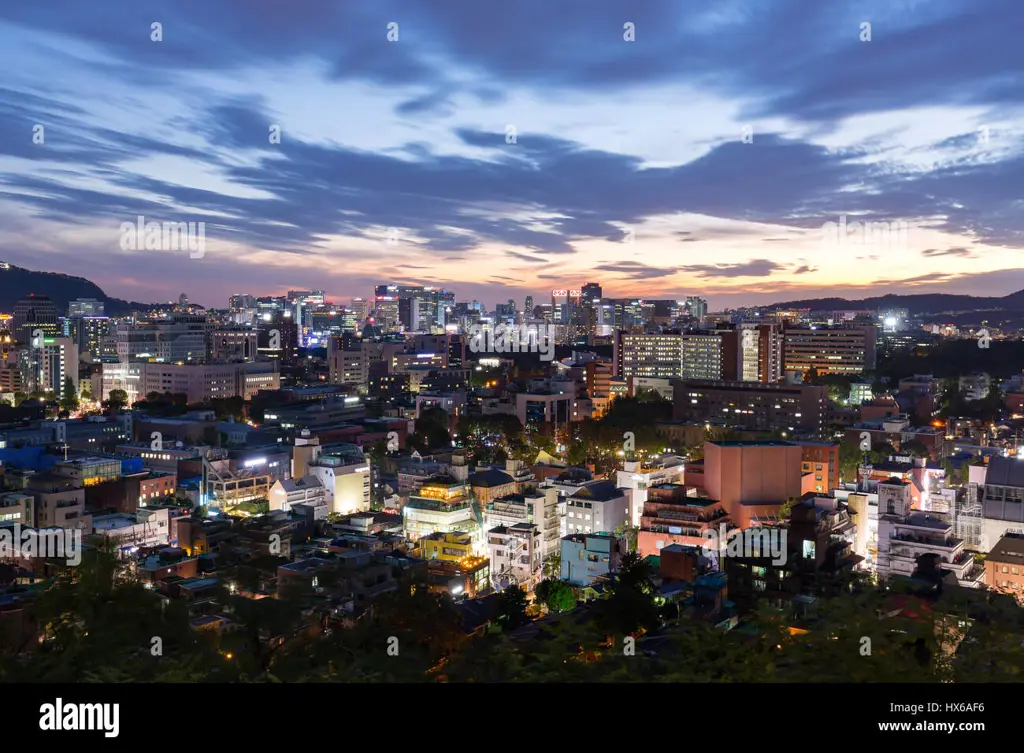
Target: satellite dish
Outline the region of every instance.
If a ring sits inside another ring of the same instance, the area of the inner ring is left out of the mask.
[[[175,447],[178,448],[182,448],[183,446],[182,440],[181,442],[180,440],[175,443]]]

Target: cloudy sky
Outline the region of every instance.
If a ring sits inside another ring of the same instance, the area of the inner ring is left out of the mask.
[[[228,294],[323,288],[335,299],[369,294],[378,282],[439,284],[489,303],[599,281],[607,296],[706,295],[714,308],[824,295],[860,297],[891,292],[958,292],[1000,296],[1024,287],[1024,5],[1019,0],[128,0],[0,2],[0,258],[19,266],[86,276],[117,297],[166,301],[184,291],[201,304],[224,307]],[[205,221],[205,255],[192,259],[187,250],[122,249],[121,223]]]

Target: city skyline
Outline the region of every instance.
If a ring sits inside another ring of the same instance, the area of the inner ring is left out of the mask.
[[[1000,296],[1024,288],[1019,197],[1024,187],[1024,89],[1005,73],[1024,62],[1011,20],[1023,11],[1006,1],[870,2],[838,7],[787,0],[769,3],[701,2],[684,9],[674,2],[519,3],[475,8],[461,2],[382,2],[360,9],[317,0],[207,4],[190,0],[141,8],[125,0],[89,5],[60,0],[44,9],[25,4],[0,7],[0,61],[9,73],[0,96],[0,257],[20,267],[85,276],[112,296],[132,300],[176,300],[180,292],[204,306],[222,308],[231,293],[282,294],[289,289],[324,289],[333,300],[370,296],[376,283],[444,286],[464,301],[545,300],[553,290],[599,281],[607,298],[705,296],[713,309],[817,297],[946,292]],[[162,222],[205,222],[205,252],[199,259],[182,250],[125,250],[119,228],[140,218]],[[838,233],[858,220],[873,223],[869,233]]]

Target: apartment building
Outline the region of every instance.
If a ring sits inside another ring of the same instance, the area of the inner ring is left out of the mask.
[[[169,510],[165,508],[143,508],[132,514],[95,515],[92,519],[92,533],[110,543],[119,550],[164,546],[170,544],[170,525]]]
[[[316,475],[311,474],[302,477],[281,479],[276,480],[270,490],[269,497],[270,509],[290,512],[295,505],[303,504],[308,505],[314,509],[328,504],[327,491],[324,485]]]
[[[629,501],[626,491],[605,480],[590,481],[566,498],[566,530],[571,533],[594,533],[613,532],[625,524],[630,520]]]
[[[521,586],[528,594],[542,578],[543,549],[540,530],[535,525],[527,523],[518,523],[512,526],[497,526],[487,531],[487,537],[491,579],[495,589],[500,591],[512,586]]]
[[[839,487],[840,480],[839,469],[839,459],[840,445],[834,443],[812,442],[796,442],[803,450],[801,470],[805,479],[804,492],[814,492],[819,495],[826,494]]]
[[[527,491],[521,494],[510,494],[495,498],[483,504],[484,526],[489,530],[498,526],[513,527],[522,523],[528,523],[536,526],[540,536],[541,555],[544,560],[559,552],[564,503],[560,505],[557,490],[553,485],[545,485],[531,491]]]

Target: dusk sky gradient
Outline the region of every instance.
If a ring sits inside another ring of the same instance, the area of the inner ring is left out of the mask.
[[[172,300],[183,292],[202,305],[224,307],[230,293],[274,294],[293,289],[324,288],[333,300],[369,295],[382,282],[440,285],[490,304],[596,281],[608,297],[706,295],[714,308],[810,297],[939,292],[1003,295],[1024,288],[1024,8],[1019,0],[331,0],[37,0],[0,4],[0,258],[21,267],[86,276],[118,298]],[[157,221],[206,221],[205,258],[179,251],[121,250],[119,226],[140,216]],[[906,244],[851,237],[841,245],[824,239],[821,227],[841,217],[907,225]],[[163,42],[151,41],[152,23],[162,23]],[[45,143],[33,143],[33,126],[44,126]],[[269,143],[272,125],[281,126],[281,144]],[[635,24],[635,42],[624,41],[625,23]],[[389,23],[398,23],[398,41],[388,41]],[[388,228],[398,228],[398,244],[387,243]],[[516,144],[506,144],[507,126],[516,128]],[[861,41],[863,23],[870,23],[871,41]]]

